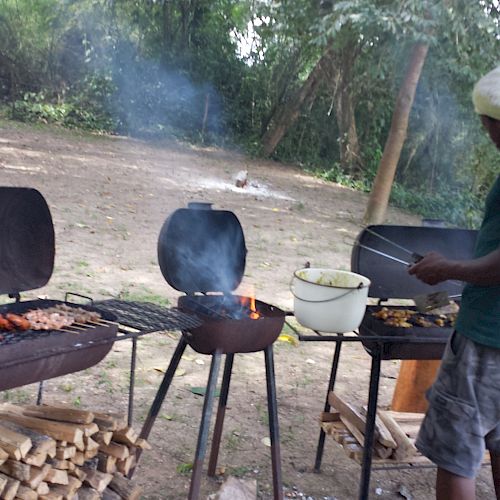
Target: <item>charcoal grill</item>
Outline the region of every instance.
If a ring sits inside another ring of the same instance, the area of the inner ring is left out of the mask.
[[[388,308],[399,307],[386,304],[394,303],[393,299],[410,299],[417,295],[431,293],[437,291],[446,291],[451,295],[461,294],[462,285],[452,281],[433,286],[426,285],[408,274],[408,267],[396,261],[385,258],[369,249],[390,255],[402,261],[409,261],[409,254],[375,235],[375,233],[403,248],[409,249],[411,253],[423,255],[431,251],[436,251],[452,259],[471,259],[478,231],[427,226],[406,226],[372,225],[359,234],[351,255],[351,271],[367,276],[371,281],[369,296],[379,301],[377,306],[368,306],[359,330],[359,334],[354,336],[336,335],[299,335],[302,341],[334,341],[336,344],[334,352],[324,411],[329,412],[331,408],[327,396],[334,389],[342,343],[347,342],[361,342],[372,359],[366,420],[365,437],[359,492],[359,500],[365,500],[369,495],[370,476],[372,468],[372,455],[381,361],[388,359],[440,359],[452,330],[451,326],[430,328],[415,326],[410,328],[390,327],[371,315],[384,305]],[[318,443],[314,470],[320,472],[326,434],[321,429]],[[394,466],[384,465],[377,469],[403,468],[406,466]]]
[[[384,342],[382,354],[382,359],[441,359],[446,341],[452,331],[452,326],[426,328],[418,326],[407,328],[392,327],[385,325],[383,321],[373,317],[373,313],[390,299],[409,299],[420,294],[427,294],[438,291],[445,291],[452,295],[461,294],[463,285],[458,282],[450,281],[432,286],[428,285],[409,275],[407,267],[397,262],[385,259],[362,247],[372,248],[408,261],[408,256],[401,250],[373,234],[376,233],[401,246],[422,255],[434,250],[452,259],[458,260],[472,258],[477,232],[473,230],[432,227],[375,225],[370,227],[359,234],[357,241],[364,247],[355,246],[351,255],[351,270],[366,276],[372,281],[368,295],[378,299],[379,306],[368,307],[358,333],[363,339],[363,344],[370,353],[374,345],[369,339],[374,336],[395,337],[395,343]],[[426,338],[432,342],[426,343]],[[411,306],[406,309],[415,309]]]
[[[44,198],[37,190],[29,188],[0,187],[0,225],[2,232],[0,239],[0,294],[7,294],[16,301],[0,306],[0,313],[23,313],[30,309],[50,307],[63,302],[50,300],[21,301],[20,293],[44,286],[49,280],[53,270],[55,251],[55,237],[50,211]],[[87,368],[99,362],[109,351],[117,332],[117,325],[111,322],[116,318],[111,314],[99,311],[91,307],[86,308],[100,312],[105,321],[90,325],[70,326],[62,330],[11,332],[0,331],[0,391],[55,377]]]
[[[202,470],[222,353],[226,355],[224,371],[208,469],[209,476],[215,476],[217,462],[233,364],[235,354],[259,351],[263,350],[265,359],[274,495],[275,499],[283,499],[281,472],[278,420],[272,344],[278,336],[284,324],[285,314],[282,310],[257,300],[255,310],[241,306],[241,302],[250,302],[250,298],[242,298],[231,294],[241,283],[245,267],[247,249],[241,224],[233,212],[211,209],[211,204],[193,204],[185,208],[178,209],[169,216],[162,227],[158,242],[158,259],[163,276],[172,287],[186,294],[178,299],[178,308],[185,313],[194,313],[202,322],[201,326],[184,329],[143,427],[140,436],[147,439],[170,385],[185,348],[188,344],[197,352],[211,355],[212,359],[200,425],[197,446],[188,498],[192,500],[199,498]]]

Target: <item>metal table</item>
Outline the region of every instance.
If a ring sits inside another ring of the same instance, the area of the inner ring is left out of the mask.
[[[329,412],[331,408],[328,398],[329,393],[333,391],[335,384],[340,357],[341,347],[344,342],[370,342],[370,349],[368,353],[372,359],[371,364],[365,434],[365,438],[361,468],[360,485],[358,499],[363,500],[369,499],[369,488],[372,465],[375,425],[381,365],[385,345],[391,343],[424,344],[441,344],[444,348],[447,338],[407,338],[399,336],[366,336],[362,337],[358,335],[350,336],[342,334],[324,335],[318,332],[313,335],[302,335],[291,325],[289,325],[298,335],[300,341],[309,342],[336,342],[324,408],[324,412]],[[323,429],[321,429],[318,442],[314,467],[315,472],[320,473],[326,435]],[[395,465],[377,467],[372,470],[383,470],[432,467],[433,465]]]

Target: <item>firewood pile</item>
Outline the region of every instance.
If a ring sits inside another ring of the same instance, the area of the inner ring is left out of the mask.
[[[145,440],[139,439],[133,428],[127,426],[127,421],[122,415],[94,412],[63,406],[22,406],[3,404],[0,408],[0,500],[93,500],[97,499],[116,500],[135,500],[141,497],[141,489],[125,476],[135,465],[137,449],[151,449]]]
[[[374,439],[373,460],[378,463],[416,463],[429,462],[426,458],[419,454],[414,443],[424,415],[420,413],[409,413],[377,410]],[[361,463],[363,455],[364,439],[366,420],[366,408],[353,405],[340,398],[336,393],[332,392],[329,395],[329,402],[332,408],[330,412],[323,412],[321,416],[321,425],[326,434],[331,436],[343,446],[349,457]]]

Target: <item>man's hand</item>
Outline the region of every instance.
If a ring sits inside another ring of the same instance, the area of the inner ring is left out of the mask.
[[[450,278],[449,271],[451,261],[447,259],[440,254],[435,252],[430,252],[424,256],[421,260],[409,268],[409,274],[414,275],[420,280],[429,285],[434,285]]]

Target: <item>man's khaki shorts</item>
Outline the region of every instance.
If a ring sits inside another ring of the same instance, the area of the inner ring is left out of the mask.
[[[500,350],[478,344],[455,332],[451,337],[446,347],[437,379],[427,394],[429,409],[422,424],[416,443],[420,452],[441,468],[460,476],[474,478],[483,460],[486,449],[500,456]]]

